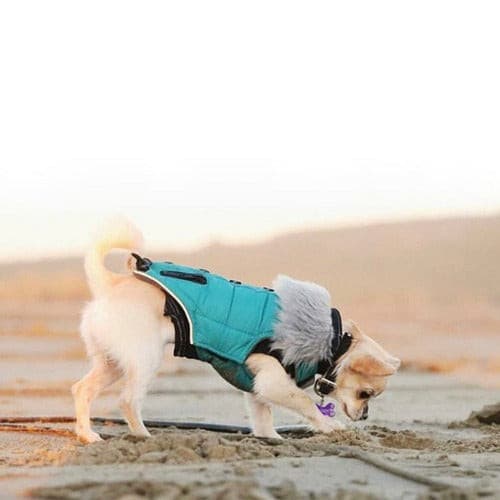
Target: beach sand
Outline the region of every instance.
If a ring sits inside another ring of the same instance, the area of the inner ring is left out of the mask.
[[[0,492],[2,498],[30,495],[40,498],[130,499],[145,498],[296,499],[309,498],[475,498],[500,495],[500,426],[464,423],[472,411],[500,401],[500,390],[471,384],[448,376],[405,370],[391,380],[387,391],[370,405],[370,417],[366,423],[350,423],[348,430],[329,436],[310,433],[285,434],[283,441],[257,439],[250,436],[197,430],[152,429],[153,437],[145,440],[128,435],[126,427],[117,424],[95,426],[106,437],[104,442],[87,446],[80,445],[73,436],[71,424],[28,423],[10,430],[4,425],[0,434]],[[85,372],[87,363],[83,355],[77,355],[80,344],[77,336],[41,334],[22,337],[0,336],[2,351],[10,354],[1,365],[0,408],[4,416],[72,416],[71,384]],[[242,395],[227,384],[208,366],[194,361],[181,363],[179,373],[160,372],[145,402],[144,415],[148,419],[248,425]],[[117,405],[119,384],[110,389],[96,402],[93,414],[104,417],[121,417]],[[296,415],[277,410],[275,424],[304,424]]]
[[[284,435],[284,441],[261,440],[242,435],[178,429],[152,429],[153,438],[142,441],[127,435],[126,427],[118,425],[96,425],[106,441],[85,447],[77,443],[69,423],[2,424],[0,435],[0,499],[30,494],[39,498],[128,499],[202,499],[403,498],[444,499],[500,497],[500,460],[499,425],[485,425],[467,420],[471,412],[500,402],[500,303],[499,288],[500,216],[487,218],[408,222],[283,235],[268,241],[239,247],[215,244],[190,254],[165,252],[157,258],[203,267],[241,281],[269,286],[278,272],[324,284],[345,318],[353,317],[362,329],[403,361],[403,370],[390,380],[387,391],[370,405],[370,417],[365,423],[349,423],[349,429],[327,437],[308,433]],[[81,257],[0,265],[0,416],[73,416],[70,386],[89,369],[78,333],[78,314],[89,294],[84,280]],[[167,357],[144,404],[144,418],[170,421],[248,425],[242,395],[219,378],[209,366]],[[117,403],[119,383],[96,400],[92,414],[102,417],[120,417]],[[297,416],[277,409],[276,424],[305,424]]]

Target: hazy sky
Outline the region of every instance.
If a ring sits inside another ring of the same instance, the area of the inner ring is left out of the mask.
[[[357,223],[420,216],[491,213],[500,209],[500,4],[496,2],[400,2],[185,1],[179,2],[63,2],[2,2],[0,8],[0,260],[81,253],[93,228],[110,214],[125,213],[142,226],[152,247],[188,248],[215,240],[252,241],[286,229]]]

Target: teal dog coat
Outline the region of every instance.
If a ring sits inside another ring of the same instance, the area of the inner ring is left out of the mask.
[[[137,260],[135,276],[158,286],[166,293],[165,315],[170,316],[175,328],[175,342],[174,355],[196,359],[210,363],[213,367],[224,379],[237,388],[248,392],[252,392],[254,375],[248,370],[245,362],[249,355],[255,352],[262,352],[280,358],[272,348],[272,344],[281,309],[280,298],[274,290],[264,287],[251,286],[238,281],[230,280],[205,270],[175,264],[168,262],[155,262],[133,255]],[[285,367],[301,388],[311,384],[318,369],[318,363],[294,363]]]

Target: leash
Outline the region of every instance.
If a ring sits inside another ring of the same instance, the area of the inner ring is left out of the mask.
[[[30,427],[22,424],[46,424],[75,423],[75,417],[59,416],[52,417],[40,416],[33,417],[6,417],[0,418],[0,431],[44,432],[65,435],[74,437],[74,432],[61,429],[52,429],[45,427]],[[230,424],[225,424],[194,422],[186,422],[155,420],[144,420],[145,427],[162,429],[169,428],[175,428],[185,430],[205,430],[214,432],[231,433],[236,434],[238,433],[247,435],[252,433],[252,429],[247,426],[242,426]],[[311,432],[311,428],[306,425],[286,425],[276,427],[276,432],[285,434],[302,433],[307,433]],[[91,420],[94,424],[107,425],[113,424],[122,425],[127,425],[125,420],[118,418],[93,417]]]

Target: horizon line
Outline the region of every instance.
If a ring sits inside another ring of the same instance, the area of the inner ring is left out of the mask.
[[[269,234],[238,242],[226,241],[222,238],[211,238],[207,242],[191,247],[173,249],[166,246],[161,248],[156,245],[151,247],[151,254],[167,251],[171,253],[186,254],[193,254],[217,246],[232,248],[243,246],[252,246],[264,244],[280,238],[302,233],[307,234],[315,232],[339,231],[381,226],[389,226],[425,222],[442,222],[454,220],[479,219],[486,219],[500,217],[500,210],[495,210],[488,213],[476,213],[449,215],[425,215],[407,216],[400,218],[382,218],[365,221],[319,224],[313,227],[292,226],[288,229],[278,231],[270,235]],[[86,251],[75,253],[47,254],[39,257],[14,259],[0,256],[0,267],[12,264],[33,264],[51,261],[66,260],[72,260],[82,258]]]

